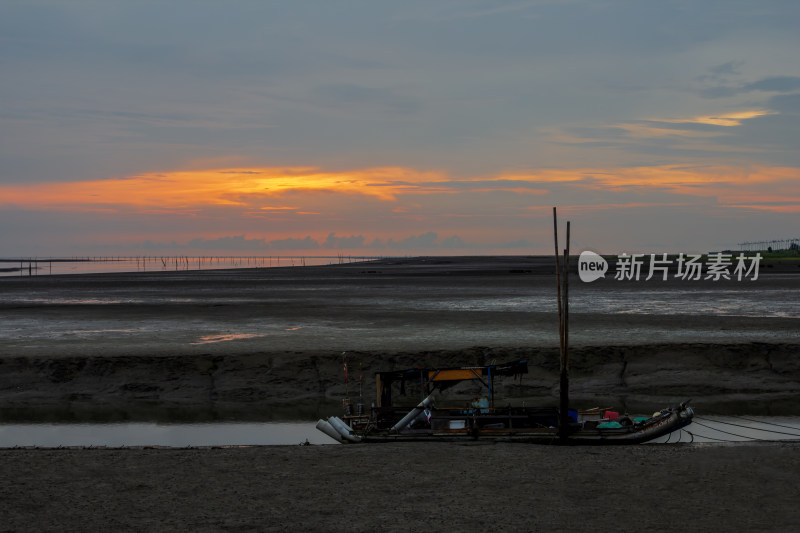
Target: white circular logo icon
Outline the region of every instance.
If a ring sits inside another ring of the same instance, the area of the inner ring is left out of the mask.
[[[608,264],[606,260],[597,253],[589,251],[585,251],[580,254],[578,262],[578,271],[580,279],[585,282],[591,282],[604,277],[608,269]]]

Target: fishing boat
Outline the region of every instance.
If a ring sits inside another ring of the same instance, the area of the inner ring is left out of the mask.
[[[603,445],[644,443],[677,431],[691,423],[695,413],[687,402],[667,407],[648,416],[635,417],[607,408],[576,410],[569,407],[568,306],[568,276],[570,223],[567,221],[567,242],[562,262],[559,258],[556,207],[553,211],[555,239],[560,351],[560,399],[558,407],[543,407],[502,405],[495,397],[495,379],[499,377],[520,377],[528,372],[527,361],[521,360],[500,364],[443,368],[416,368],[375,373],[376,398],[367,411],[364,402],[354,404],[346,397],[343,402],[344,413],[342,417],[333,416],[317,421],[317,429],[342,443],[485,440],[550,444],[592,444]],[[483,394],[467,402],[446,406],[436,405],[436,398],[446,390],[466,382],[479,382]],[[407,388],[416,388],[420,399],[419,404],[404,407],[393,405],[393,396],[405,395]],[[345,360],[345,380],[347,380],[347,364]]]
[[[665,408],[647,417],[634,417],[604,408],[580,410],[567,409],[567,432],[561,432],[559,408],[526,406],[500,405],[494,394],[496,377],[519,377],[528,372],[527,362],[522,360],[501,364],[448,368],[416,368],[375,373],[376,399],[367,410],[363,404],[344,403],[344,415],[319,420],[316,427],[334,439],[346,443],[484,440],[549,444],[633,444],[646,442],[680,429],[691,423],[693,412],[687,403]],[[448,406],[437,406],[435,398],[449,388],[463,382],[479,382],[484,394],[473,399]],[[411,409],[393,405],[392,397],[411,389],[420,393],[421,401]]]

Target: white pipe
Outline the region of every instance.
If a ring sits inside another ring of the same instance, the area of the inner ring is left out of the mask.
[[[421,413],[433,403],[433,396],[432,394],[427,397],[392,427],[390,431],[397,432],[409,425]]]
[[[337,441],[341,442],[342,438],[340,434],[336,431],[334,427],[326,421],[322,419],[319,419],[316,425],[316,428],[330,437]]]
[[[337,417],[333,416],[328,418],[328,423],[345,439],[351,442],[360,442],[361,440],[360,436],[354,435],[352,428],[340,419]]]

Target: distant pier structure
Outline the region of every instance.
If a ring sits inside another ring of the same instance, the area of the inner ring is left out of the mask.
[[[756,241],[739,243],[738,245],[742,251],[770,251],[793,250],[800,250],[800,238],[792,238],[790,239],[780,239],[765,241]]]

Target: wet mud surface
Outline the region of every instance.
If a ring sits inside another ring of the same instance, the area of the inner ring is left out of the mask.
[[[124,420],[129,419],[269,419],[314,417],[336,406],[344,394],[342,354],[364,371],[363,392],[368,403],[372,397],[374,371],[418,366],[456,366],[527,359],[531,370],[521,381],[501,383],[498,392],[507,398],[551,405],[557,397],[557,316],[552,258],[504,257],[500,258],[422,258],[342,265],[232,270],[94,274],[0,278],[0,411],[6,419]],[[607,278],[587,285],[574,276],[570,288],[571,393],[575,401],[645,410],[688,399],[710,413],[797,414],[800,374],[800,275],[785,266],[762,273],[757,281],[616,281]]]
[[[358,350],[383,351],[457,349],[479,346],[499,347],[554,346],[558,345],[555,288],[552,261],[548,258],[454,258],[292,268],[52,276],[0,279],[0,317],[4,325],[0,338],[3,355],[174,355],[252,353],[261,351]],[[575,277],[570,286],[571,345],[644,344],[663,342],[800,342],[800,304],[800,269],[796,274],[779,272],[761,276],[757,281],[659,281],[619,282],[609,279],[586,284]]]

